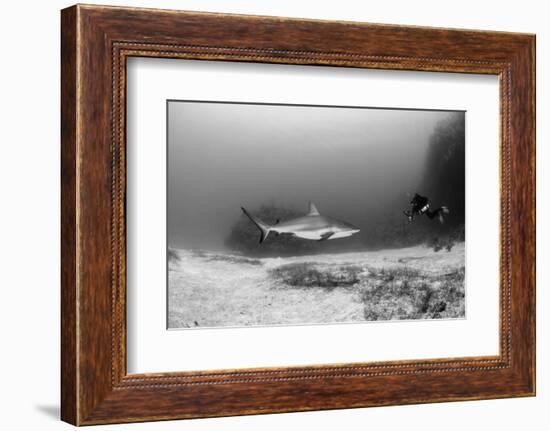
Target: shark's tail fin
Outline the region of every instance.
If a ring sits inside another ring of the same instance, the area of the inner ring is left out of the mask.
[[[271,229],[270,230],[271,227],[256,217],[255,217],[248,212],[244,207],[241,207],[241,209],[248,218],[257,226],[261,233],[259,243],[261,244],[267,237]]]

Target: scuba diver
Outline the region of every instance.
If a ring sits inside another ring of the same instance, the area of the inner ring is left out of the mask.
[[[408,218],[409,222],[412,222],[415,214],[420,215],[426,214],[428,218],[433,219],[437,216],[440,223],[444,223],[444,214],[449,214],[449,210],[446,206],[442,206],[432,211],[430,209],[429,199],[416,193],[410,203],[411,205],[411,209],[403,212]]]

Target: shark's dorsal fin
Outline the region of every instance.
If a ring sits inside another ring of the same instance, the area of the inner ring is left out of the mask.
[[[313,202],[310,202],[309,205],[309,211],[307,215],[310,216],[319,216],[320,214],[318,210]]]

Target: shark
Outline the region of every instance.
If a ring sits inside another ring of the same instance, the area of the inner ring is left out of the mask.
[[[330,240],[349,237],[361,231],[360,229],[349,223],[326,216],[320,214],[314,203],[310,201],[308,213],[304,216],[280,222],[278,220],[273,226],[266,223],[251,214],[242,206],[241,209],[244,213],[260,231],[260,236],[259,243],[264,242],[270,233],[292,235],[304,239],[322,241]]]

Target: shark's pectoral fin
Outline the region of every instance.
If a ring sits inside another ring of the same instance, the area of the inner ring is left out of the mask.
[[[323,241],[328,240],[333,234],[334,236],[334,232],[328,232],[323,234],[322,234],[320,239],[317,241]]]

